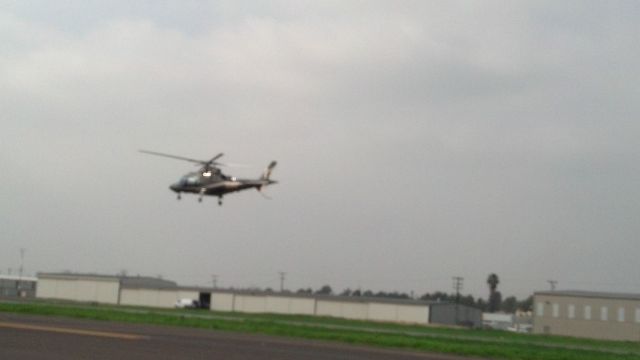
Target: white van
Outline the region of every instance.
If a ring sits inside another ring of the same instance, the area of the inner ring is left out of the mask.
[[[188,298],[183,298],[178,300],[175,304],[175,308],[198,308],[199,304],[197,300],[195,300]]]

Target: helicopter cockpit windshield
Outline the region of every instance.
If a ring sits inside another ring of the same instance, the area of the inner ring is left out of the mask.
[[[184,176],[179,180],[179,184],[182,186],[191,186],[198,185],[200,181],[198,175],[195,173],[191,173]]]

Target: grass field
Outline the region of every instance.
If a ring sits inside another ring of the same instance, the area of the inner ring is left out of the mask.
[[[350,343],[355,344],[455,354],[498,359],[556,359],[560,360],[585,359],[640,359],[640,342],[601,341],[566,337],[519,334],[499,331],[473,330],[378,323],[330,318],[265,314],[250,314],[187,310],[166,310],[130,307],[118,307],[34,302],[30,303],[6,303],[0,303],[0,312],[58,316],[100,320],[188,327],[217,330],[255,333]]]

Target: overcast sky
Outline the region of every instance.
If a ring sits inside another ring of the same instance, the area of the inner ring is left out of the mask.
[[[211,285],[211,274],[217,274],[221,286],[279,287],[278,270],[287,272],[285,286],[293,290],[330,284],[337,291],[347,288],[415,292],[452,291],[452,276],[464,276],[464,292],[487,297],[486,277],[493,272],[499,274],[502,294],[523,297],[549,287],[547,280],[558,280],[558,288],[640,293],[640,190],[640,26],[640,3],[633,1],[308,1],[4,1],[0,3],[0,271],[4,274],[20,266],[20,248],[26,248],[25,272],[64,271],[158,275],[189,285]],[[267,190],[271,201],[252,190],[227,196],[221,208],[215,199],[186,196],[179,202],[167,186],[195,167],[189,163],[137,153],[140,148],[204,159],[224,151],[224,161],[251,164],[251,168],[224,169],[231,175],[256,178],[271,159],[279,161],[272,177],[281,182]]]

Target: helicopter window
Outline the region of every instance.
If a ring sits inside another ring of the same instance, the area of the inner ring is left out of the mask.
[[[195,185],[199,183],[198,177],[193,175],[189,175],[181,178],[179,183],[184,186],[185,185]]]

